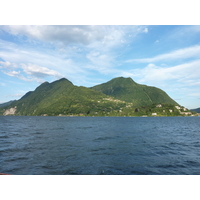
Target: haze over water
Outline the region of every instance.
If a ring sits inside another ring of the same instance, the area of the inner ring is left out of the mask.
[[[40,117],[0,116],[0,172],[12,174],[34,174],[49,175],[54,174],[61,175],[74,174],[83,175],[81,174],[94,175],[102,174],[109,175],[132,175],[141,174],[145,175],[156,174],[164,175],[171,174],[176,174],[180,175],[185,174],[200,174],[200,117],[100,117]]]

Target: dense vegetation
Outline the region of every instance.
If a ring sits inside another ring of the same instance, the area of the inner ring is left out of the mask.
[[[3,114],[11,108],[16,108],[15,115],[34,115],[39,116],[43,115],[54,116],[63,115],[72,116],[174,116],[181,115],[179,110],[174,107],[178,104],[173,100],[163,91],[157,88],[138,84],[134,82],[131,78],[116,78],[106,83],[89,88],[75,86],[68,80],[64,78],[52,83],[46,82],[42,84],[32,92],[29,92],[23,96],[20,100],[16,101],[5,107],[0,109],[0,114]],[[158,104],[162,104],[159,108]]]
[[[168,96],[165,92],[160,89],[157,88],[144,85],[138,84],[131,79],[132,78],[128,78],[118,77],[120,78],[115,78],[108,82],[92,87],[93,90],[99,91],[107,95],[109,95],[121,100],[132,103],[136,106],[144,106],[151,105],[154,103],[166,103],[174,105],[178,105],[175,101]]]

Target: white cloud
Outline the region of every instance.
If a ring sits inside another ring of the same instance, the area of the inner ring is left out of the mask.
[[[79,44],[86,46],[91,45],[90,48],[97,45],[103,48],[108,48],[115,47],[118,45],[126,43],[128,39],[133,39],[137,34],[142,33],[148,33],[148,28],[141,26],[119,26],[115,25],[113,26],[105,25],[107,26],[97,25],[93,26],[89,25],[85,26],[81,25],[64,25],[58,26],[60,25],[36,26],[30,25],[26,26],[22,25],[19,26],[13,25],[9,26],[1,26],[0,28],[12,35],[19,36],[26,36],[28,39],[51,43],[51,44],[68,46],[68,45]],[[127,38],[127,34],[131,36]]]
[[[11,63],[7,61],[3,62],[5,61],[0,61],[0,66],[1,68],[5,68],[10,69],[17,68],[17,65],[15,63]]]
[[[29,78],[24,77],[21,73],[21,71],[8,71],[2,70],[3,73],[9,76],[19,78],[19,79],[29,82],[34,80]]]
[[[21,64],[23,71],[27,74],[33,76],[31,77],[42,78],[49,76],[53,76],[57,78],[59,78],[64,77],[61,74],[53,70],[47,69],[49,68],[39,66],[34,64],[30,64],[26,65],[27,64]]]
[[[56,77],[54,78],[56,79],[58,79],[64,76],[60,74],[60,73],[54,70],[48,69],[49,68],[39,66],[35,64],[27,64],[21,63],[17,65],[16,63],[4,62],[0,61],[3,69],[2,72],[7,75],[10,76],[18,78],[25,81],[32,81],[43,82],[43,78],[50,76]],[[13,71],[13,65],[17,70],[19,71],[14,70]]]
[[[95,41],[89,45],[88,46],[88,52],[90,52],[85,55],[86,57],[88,62],[85,68],[94,70],[102,74],[110,74],[115,73],[119,70],[115,70],[116,66],[120,63],[116,62],[117,55],[121,53],[121,49],[129,45],[129,42],[133,41],[136,36],[141,33],[149,31],[147,30],[149,29],[142,27],[144,26],[102,26],[105,30],[105,34],[102,40]]]
[[[174,51],[171,52],[166,54],[162,54],[151,58],[135,59],[131,59],[126,61],[127,62],[135,62],[148,63],[160,61],[165,61],[178,59],[195,58],[200,58],[200,45],[196,45],[191,47],[181,49]]]
[[[122,33],[127,30],[127,27],[119,26],[103,26],[99,25],[95,26],[87,26],[79,25],[81,26],[75,25],[76,26],[71,25],[63,26],[64,25],[58,26],[60,25],[53,26],[47,25],[49,26],[31,26],[33,25],[26,26],[21,25],[19,26],[14,25],[16,26],[11,25],[13,26],[1,26],[2,29],[13,35],[23,35],[28,37],[34,39],[47,42],[60,42],[66,45],[73,44],[81,44],[86,45],[90,44],[95,41],[100,41],[105,42],[115,40],[115,37],[121,36]],[[148,29],[144,29],[145,33]]]
[[[200,60],[196,60],[196,61],[191,62],[175,66],[171,67],[158,67],[152,64],[149,64],[145,69],[144,67],[143,72],[145,76],[145,80],[149,79],[150,80],[170,80],[174,79],[179,80],[184,82],[186,80],[196,78],[200,78],[200,67],[199,69],[200,64]]]
[[[115,59],[118,53],[114,52],[118,49],[122,48],[135,38],[138,34],[149,31],[147,27],[141,26],[0,26],[3,30],[22,39],[26,36],[32,42],[28,45],[24,46],[23,43],[20,45],[2,40],[0,40],[0,46],[4,47],[0,50],[0,57],[4,60],[14,63],[16,63],[18,67],[23,62],[26,66],[30,62],[35,65],[45,67],[56,72],[58,72],[67,77],[72,78],[76,76],[90,73],[88,69],[94,70],[103,74],[109,73],[116,65]],[[23,72],[33,77],[41,77],[49,73],[41,71],[40,73],[28,68]],[[41,42],[46,42],[55,45],[56,49],[48,46],[48,49],[44,46],[48,43],[42,43],[38,49],[38,45]],[[36,39],[39,43],[34,43]],[[98,52],[99,56],[94,54]],[[127,34],[131,36],[127,37],[126,38]],[[27,38],[25,43],[27,44]],[[34,48],[36,44],[36,48]]]
[[[10,76],[16,77],[21,73],[18,71],[3,71],[4,73]]]
[[[52,42],[56,41],[57,42],[62,42],[66,44],[75,43],[87,44],[92,40],[96,38],[101,37],[99,31],[95,31],[92,27],[86,26],[34,26],[28,25],[30,26],[25,26],[19,25],[21,26],[2,26],[2,29],[14,35],[24,35],[30,38],[39,40],[43,41]],[[93,35],[92,36],[91,31],[93,31]]]
[[[71,56],[71,52],[66,51],[62,52],[49,49],[34,49],[17,45],[12,43],[0,40],[0,46],[5,48],[0,50],[0,57],[4,60],[6,60],[6,62],[1,61],[2,63],[2,68],[7,69],[8,69],[8,67],[5,66],[6,64],[12,66],[12,69],[10,66],[9,68],[12,71],[13,67],[18,68],[20,67],[21,63],[28,65],[30,62],[35,65],[45,67],[51,70],[58,71],[64,76],[69,76],[72,74],[77,76],[77,73],[84,73],[84,71],[78,62],[74,62],[73,59],[69,58]],[[75,55],[75,58],[79,61],[80,57],[79,55]]]

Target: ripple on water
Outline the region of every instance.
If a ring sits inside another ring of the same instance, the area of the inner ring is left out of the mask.
[[[0,121],[0,152],[0,172],[18,174],[97,174],[101,175],[118,174],[131,174],[135,175],[146,174],[200,174],[200,162],[199,158],[200,154],[200,118],[177,118],[173,117],[159,118],[119,118],[121,117],[113,118],[83,118],[79,117],[67,118],[49,117],[45,118],[37,117],[5,117],[8,129],[5,129],[5,120]]]

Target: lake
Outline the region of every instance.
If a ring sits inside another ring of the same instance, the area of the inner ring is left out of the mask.
[[[20,175],[169,175],[200,175],[200,117],[52,117],[6,116],[0,116],[0,173],[4,173]]]

